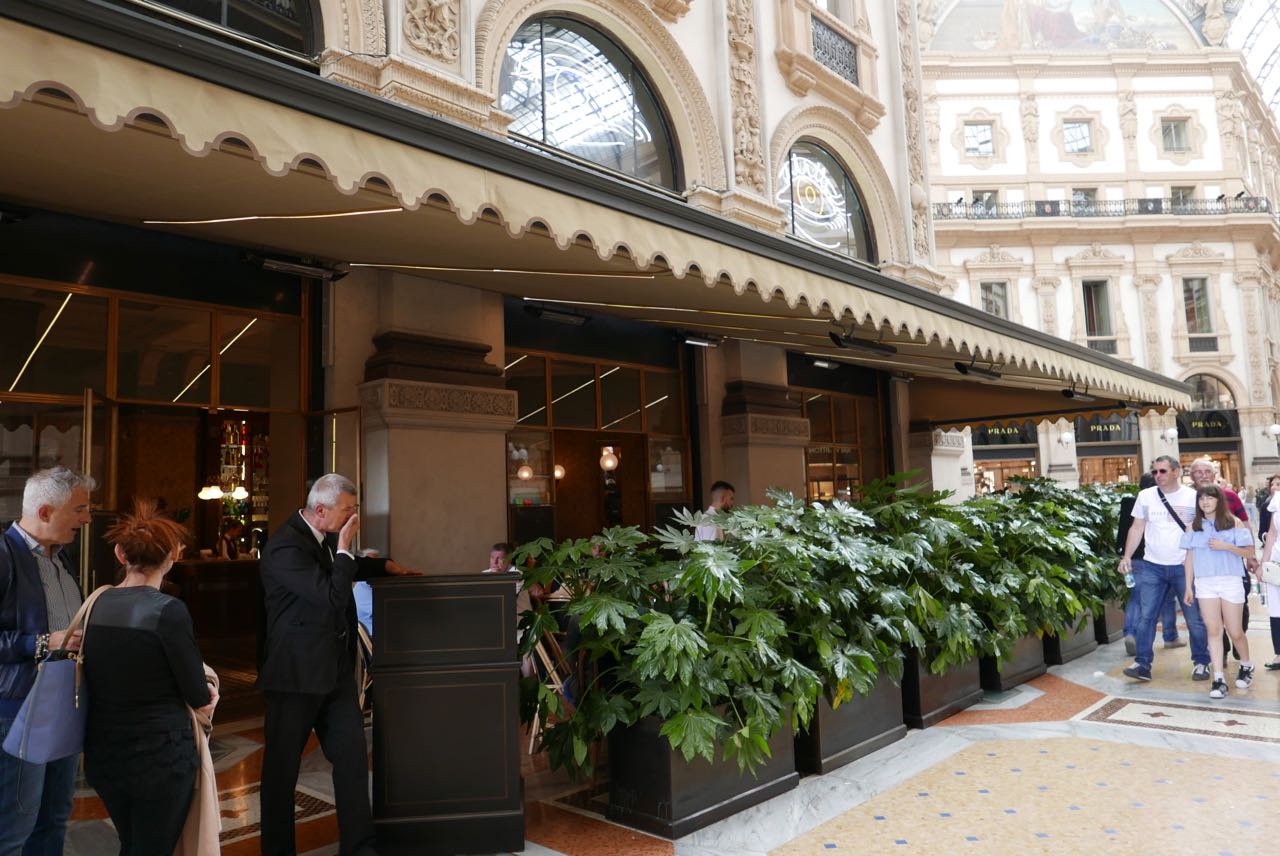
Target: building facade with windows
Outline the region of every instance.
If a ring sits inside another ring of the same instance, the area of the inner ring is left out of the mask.
[[[1280,469],[1274,432],[1280,393],[1275,333],[1280,303],[1280,220],[1280,140],[1272,101],[1255,78],[1253,62],[1214,10],[1176,0],[1043,4],[964,0],[948,4],[922,4],[924,111],[928,132],[937,267],[952,298],[1192,385],[1193,409],[1179,415],[1139,416],[1119,408],[1112,414],[1046,419],[1032,415],[1033,438],[1016,422],[1035,472],[1085,481],[1135,480],[1154,455],[1167,453],[1214,458],[1227,482],[1254,487]],[[1006,445],[973,436],[979,478],[1010,453]],[[1068,386],[1072,404],[1090,408],[1099,391]]]

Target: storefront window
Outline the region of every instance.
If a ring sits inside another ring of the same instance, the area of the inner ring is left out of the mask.
[[[221,313],[219,344],[220,389],[219,400],[222,405],[243,407],[297,409],[299,399],[299,324],[292,319]]]
[[[211,312],[199,309],[121,300],[119,306],[119,348],[117,387],[119,398],[188,404],[209,404],[211,391],[210,370],[212,365],[210,344]]]
[[[602,364],[600,374],[601,430],[638,431],[642,429],[642,409],[640,390],[640,373],[638,369],[614,365]]]
[[[549,417],[547,405],[546,374],[546,360],[543,356],[515,353],[508,353],[508,361],[505,367],[505,384],[507,389],[516,391],[518,408],[517,425],[526,426],[544,426],[548,424]]]
[[[157,4],[284,49],[301,54],[312,53],[312,13],[310,0],[256,0],[250,3],[239,0],[153,0]],[[135,6],[137,4],[114,0],[123,5]]]
[[[0,349],[0,391],[34,393],[80,395],[86,387],[103,392],[106,383],[107,299],[85,295],[0,283],[0,316],[5,322],[5,343]]]
[[[801,141],[792,148],[778,178],[777,204],[784,210],[789,231],[798,237],[835,252],[872,262],[876,261],[873,237],[860,193],[839,162],[828,152],[816,144]]]
[[[1137,456],[1081,456],[1078,460],[1080,484],[1095,484],[1136,483],[1142,474]]]
[[[551,436],[548,432],[526,431],[513,431],[508,434],[507,455],[507,474],[509,489],[509,500],[512,505],[525,507],[547,505],[552,502],[552,484],[554,477]]]
[[[1234,398],[1229,388],[1221,381],[1215,377],[1205,374],[1199,374],[1189,377],[1186,381],[1191,388],[1192,410],[1209,410],[1236,409]]]
[[[553,360],[552,365],[552,395],[551,408],[553,424],[557,427],[596,428],[596,368],[594,364],[559,360]]]
[[[883,452],[879,439],[874,444],[864,434],[878,435],[874,418],[865,426],[859,416],[859,408],[874,411],[876,403],[874,398],[801,389],[790,389],[787,397],[799,401],[810,426],[810,440],[805,453],[807,496],[811,500],[848,499],[856,498],[858,486],[866,479],[884,475],[879,459]],[[867,453],[875,458],[869,471],[864,470],[863,459]]]
[[[684,433],[679,376],[675,372],[653,371],[645,370],[645,387],[646,431],[656,434],[679,435]]]
[[[509,131],[645,182],[675,188],[675,160],[670,135],[659,104],[640,69],[623,50],[596,29],[576,20],[552,17],[532,20],[520,28],[508,46],[499,87],[499,107],[515,117]]]
[[[655,501],[662,501],[667,498],[684,496],[687,492],[684,477],[684,443],[682,438],[651,438],[649,442],[650,488]]]

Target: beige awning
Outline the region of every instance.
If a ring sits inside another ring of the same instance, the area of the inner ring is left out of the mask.
[[[697,235],[677,223],[657,221],[512,177],[12,21],[0,19],[0,107],[0,146],[14,174],[4,177],[0,192],[21,201],[135,223],[160,215],[167,220],[230,217],[254,211],[279,214],[400,206],[406,210],[390,218],[352,217],[331,228],[331,221],[283,222],[175,227],[184,234],[249,245],[270,246],[348,263],[441,264],[441,246],[428,242],[451,214],[450,238],[442,248],[461,252],[497,227],[511,238],[512,253],[530,255],[541,245],[558,248],[564,265],[593,263],[617,278],[619,269],[661,271],[666,280],[658,288],[612,280],[610,299],[636,317],[654,320],[643,300],[660,293],[663,304],[685,312],[683,326],[697,329],[699,319],[687,316],[717,293],[730,293],[739,312],[766,316],[735,329],[756,326],[757,340],[829,352],[823,331],[809,325],[807,338],[767,337],[774,329],[767,319],[798,322],[834,316],[893,331],[894,339],[930,349],[932,363],[954,378],[949,359],[977,354],[982,362],[1002,365],[1008,379],[1043,388],[1071,383],[1123,400],[1184,408],[1190,405],[1183,386],[1027,330],[1023,336],[987,327],[967,308],[922,304],[915,289],[902,283],[899,297]],[[470,280],[460,274],[453,280],[520,294],[529,284]],[[538,282],[541,291],[568,299],[584,296],[571,284]],[[86,120],[103,133],[90,135],[74,129]],[[76,159],[96,160],[95,149],[114,169]],[[172,182],[170,187],[138,187],[149,180]],[[119,136],[114,149],[103,140]]]

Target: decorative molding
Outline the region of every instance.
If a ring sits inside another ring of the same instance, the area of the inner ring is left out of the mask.
[[[321,75],[331,80],[431,114],[441,116],[477,130],[496,135],[504,135],[512,117],[498,110],[491,94],[470,86],[453,76],[397,58],[373,58],[350,55],[335,51],[326,51],[321,57]]]
[[[1177,251],[1166,256],[1166,261],[1170,263],[1189,262],[1197,263],[1212,262],[1220,263],[1226,261],[1226,255],[1202,244],[1199,240],[1195,240],[1189,245]]]
[[[906,259],[910,245],[896,190],[874,146],[862,129],[836,108],[823,105],[794,107],[779,123],[773,134],[769,154],[773,177],[778,176],[792,147],[804,137],[820,143],[838,158],[864,197],[866,213],[871,223],[880,261]]]
[[[1133,92],[1129,90],[1124,90],[1118,93],[1118,104],[1119,122],[1122,136],[1126,144],[1126,152],[1133,153],[1133,145],[1136,140],[1138,126],[1137,111]]]
[[[1026,147],[1028,165],[1032,168],[1037,167],[1039,163],[1039,148],[1038,143],[1040,126],[1038,105],[1034,93],[1022,93],[1020,100],[1020,121],[1023,137]]]
[[[801,447],[808,443],[810,435],[810,424],[807,418],[748,413],[722,417],[721,422],[722,443],[730,446],[753,445],[767,445]]]
[[[1149,130],[1148,135],[1155,147],[1157,158],[1170,161],[1179,165],[1185,165],[1196,159],[1204,158],[1204,144],[1208,134],[1199,120],[1199,110],[1185,108],[1179,104],[1173,104],[1153,114],[1153,123]],[[1188,149],[1171,151],[1164,149],[1162,126],[1163,120],[1180,120],[1186,120],[1188,143]]]
[[[456,64],[460,55],[459,14],[459,0],[404,0],[403,34],[409,45],[431,58],[449,64]]]
[[[940,110],[937,93],[930,92],[925,96],[924,105],[924,119],[927,142],[927,155],[931,164],[939,165],[941,128],[940,123]]]
[[[1237,284],[1241,289],[1241,302],[1246,324],[1246,342],[1251,401],[1256,406],[1267,404],[1268,375],[1266,353],[1266,339],[1261,322],[1263,312],[1259,296],[1260,290],[1258,281],[1255,277],[1252,285],[1245,285],[1243,279],[1237,278]]]
[[[1056,277],[1041,276],[1036,278],[1034,282],[1039,301],[1040,318],[1042,330],[1053,335],[1060,335],[1057,328],[1057,290],[1061,281]]]
[[[993,243],[978,256],[965,262],[965,267],[984,265],[1006,265],[1010,263],[1018,265],[1027,264],[1025,260],[1006,251],[998,244]]]
[[[487,0],[475,22],[475,86],[495,99],[507,46],[520,26],[541,12],[571,12],[603,29],[643,67],[659,99],[666,105],[688,191],[711,187],[718,195],[729,186],[722,136],[706,93],[684,50],[646,0]]]
[[[1099,263],[1118,263],[1124,261],[1124,257],[1103,246],[1100,242],[1093,242],[1090,247],[1075,254],[1068,258],[1068,265],[1073,267],[1081,263],[1095,265]]]
[[[649,0],[650,5],[656,14],[664,20],[673,23],[679,20],[689,10],[692,0]]]
[[[950,139],[958,155],[959,162],[983,170],[989,169],[993,166],[1006,163],[1009,135],[1002,125],[1001,116],[977,106],[956,118],[956,124]],[[992,154],[988,156],[982,155],[970,155],[966,153],[964,128],[968,124],[990,124],[992,128]]]
[[[1106,154],[1105,150],[1110,138],[1110,134],[1103,120],[1100,112],[1088,109],[1080,105],[1074,105],[1070,109],[1056,113],[1056,123],[1051,134],[1051,138],[1057,149],[1060,160],[1082,168],[1105,159]],[[1067,150],[1065,138],[1065,124],[1069,121],[1087,121],[1090,126],[1090,151],[1073,153]]]
[[[369,427],[433,427],[508,430],[516,424],[517,396],[515,391],[424,382],[383,379],[363,383],[358,387],[361,410]]]
[[[879,100],[876,71],[879,56],[863,17],[859,15],[859,26],[851,26],[839,18],[816,7],[806,0],[776,0],[777,40],[775,56],[784,80],[793,92],[802,97],[813,92],[831,101],[851,117],[865,132],[870,133],[886,114],[886,106]],[[847,42],[852,52],[854,67],[843,74],[819,60],[813,33],[815,26],[823,28],[830,38]]]
[[[916,38],[915,11],[915,0],[897,0],[897,26],[899,41],[900,74],[903,90],[903,112],[908,166],[914,260],[919,263],[931,263],[933,259],[932,207],[929,199],[924,142],[925,135],[921,119],[921,76]]]
[[[975,308],[982,309],[982,282],[1003,282],[1005,287],[1005,306],[1009,320],[1024,324],[1020,302],[1020,277],[1026,272],[1030,262],[1008,252],[997,244],[992,244],[975,258],[964,261],[964,266],[970,286],[970,303]]]
[[[1224,166],[1233,155],[1236,160],[1236,166],[1244,170],[1248,159],[1242,133],[1247,127],[1245,112],[1238,93],[1231,89],[1215,92],[1218,128],[1222,144]]]
[[[1156,371],[1161,371],[1164,364],[1161,343],[1161,332],[1167,325],[1167,321],[1163,323],[1158,310],[1158,292],[1163,280],[1161,276],[1148,274],[1139,274],[1134,277],[1134,286],[1138,289],[1139,295],[1146,361],[1146,367]]]
[[[1069,257],[1066,262],[1071,275],[1073,291],[1073,313],[1071,338],[1078,344],[1088,347],[1089,339],[1087,332],[1083,295],[1084,280],[1105,279],[1108,284],[1107,293],[1111,320],[1116,347],[1114,356],[1126,360],[1132,360],[1129,329],[1120,298],[1120,279],[1127,260],[1121,255],[1107,248],[1100,242],[1093,242],[1089,247]]]
[[[386,56],[387,50],[385,9],[382,0],[340,0],[339,14],[342,24],[342,43],[336,47],[347,52]],[[353,31],[358,35],[353,41]]]
[[[734,168],[735,184],[765,196],[767,185],[766,167],[761,143],[760,108],[756,80],[754,9],[752,0],[729,0],[727,7],[731,83],[730,96],[732,109]]]

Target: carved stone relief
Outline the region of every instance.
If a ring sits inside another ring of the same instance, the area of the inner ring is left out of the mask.
[[[1039,299],[1041,326],[1042,331],[1055,335],[1059,335],[1057,329],[1057,319],[1056,304],[1059,281],[1058,277],[1036,277],[1035,286]]]
[[[1246,343],[1249,372],[1250,396],[1253,404],[1258,405],[1265,404],[1268,378],[1266,354],[1264,350],[1266,342],[1261,323],[1262,307],[1259,297],[1261,289],[1261,277],[1256,274],[1237,274],[1236,282],[1241,291],[1241,298],[1246,324]]]
[[[1163,355],[1161,351],[1161,326],[1157,298],[1161,277],[1147,274],[1134,276],[1134,285],[1139,290],[1146,357],[1146,368],[1155,371],[1163,371]]]
[[[913,0],[897,0],[897,15],[900,67],[904,98],[904,113],[912,214],[912,244],[916,261],[927,264],[931,258],[931,240],[932,236],[931,207],[926,189],[926,168],[921,103],[921,94],[914,15]]]
[[[458,24],[459,12],[459,0],[405,0],[404,25],[404,35],[410,44],[430,57],[447,62],[456,62],[459,56],[460,44]]]
[[[691,0],[649,0],[655,13],[666,21],[674,22],[687,13],[691,4]]]
[[[760,110],[756,79],[754,13],[752,0],[730,0],[728,7],[728,37],[730,50],[735,178],[738,185],[764,195],[766,191],[766,169],[761,141]]]

